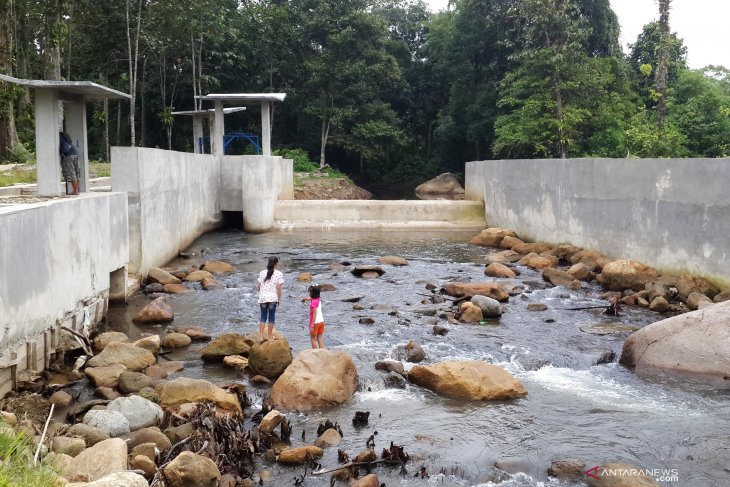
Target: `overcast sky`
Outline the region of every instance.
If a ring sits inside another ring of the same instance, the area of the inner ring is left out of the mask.
[[[710,64],[719,64],[730,68],[730,49],[728,19],[730,19],[730,0],[673,0],[670,16],[671,29],[683,38],[688,50],[688,61],[691,68],[700,68]],[[634,42],[643,25],[659,17],[656,0],[611,0],[611,3],[619,18],[622,28],[621,42],[626,50],[626,44]],[[426,0],[433,10],[445,9],[449,0]]]

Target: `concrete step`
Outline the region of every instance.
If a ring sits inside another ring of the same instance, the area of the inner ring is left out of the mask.
[[[483,203],[476,201],[423,200],[397,200],[393,201],[371,200],[279,200],[276,205],[274,227],[281,229],[315,229],[319,230],[372,228],[377,229],[482,229],[485,225],[485,213]]]

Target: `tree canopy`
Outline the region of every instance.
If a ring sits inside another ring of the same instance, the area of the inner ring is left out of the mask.
[[[171,112],[202,108],[196,96],[212,92],[286,92],[290,96],[273,113],[273,146],[278,149],[303,149],[312,160],[339,168],[366,185],[408,186],[445,170],[461,172],[465,161],[494,158],[572,157],[721,157],[730,154],[730,74],[720,65],[693,72],[686,67],[687,48],[669,29],[670,0],[662,0],[660,22],[648,23],[625,55],[619,44],[620,25],[609,0],[452,0],[450,10],[432,14],[422,0],[107,0],[0,0],[0,72],[20,77],[96,81],[133,94],[134,102],[95,103],[89,107],[91,157],[108,159],[108,145],[136,145],[192,151],[192,128]],[[14,160],[33,149],[33,100],[27,92],[0,83],[0,160]],[[260,131],[256,110],[228,116],[231,130]],[[252,151],[251,147],[238,145],[234,151]]]

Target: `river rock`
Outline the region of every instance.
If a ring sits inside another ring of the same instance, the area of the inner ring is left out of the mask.
[[[388,372],[395,372],[399,374],[404,374],[404,367],[402,363],[398,361],[394,360],[382,360],[375,363],[375,369]]]
[[[543,279],[549,282],[555,286],[558,286],[574,288],[577,283],[578,288],[580,285],[574,277],[568,272],[557,269],[548,268],[544,270],[542,274]]]
[[[99,367],[87,367],[84,372],[94,386],[100,387],[115,388],[118,386],[119,376],[128,369],[124,365],[118,364]]]
[[[233,272],[236,269],[230,264],[225,262],[219,261],[206,261],[202,267],[202,270],[209,272],[213,274],[224,274]]]
[[[353,483],[350,487],[380,487],[380,482],[376,474],[368,474]]]
[[[171,462],[164,469],[165,478],[169,487],[217,487],[221,475],[219,470],[215,463],[209,458],[187,451],[181,453]]]
[[[713,302],[718,303],[724,302],[726,301],[730,301],[730,290],[728,291],[724,291],[719,293],[713,298]]]
[[[149,324],[170,322],[174,320],[174,315],[170,306],[167,302],[165,297],[159,297],[146,306],[136,314],[133,319],[133,323],[138,324]]]
[[[454,297],[472,296],[479,295],[489,297],[501,302],[508,301],[509,295],[505,289],[501,284],[494,282],[489,282],[487,283],[452,283],[447,285],[444,289],[447,294]]]
[[[138,456],[143,456],[149,459],[154,461],[157,456],[156,452],[157,448],[156,444],[152,442],[148,443],[143,443],[138,445],[131,449],[129,456],[131,458]]]
[[[497,252],[490,254],[487,258],[487,263],[513,263],[518,261],[523,257],[518,253],[512,250],[506,250],[504,251]]]
[[[140,445],[151,443],[162,452],[168,451],[172,445],[168,437],[164,434],[156,427],[146,427],[148,428],[143,428],[131,433],[127,440],[128,446],[132,451]]]
[[[186,294],[194,291],[183,284],[167,284],[163,286],[163,292],[167,294],[175,294],[173,295]]]
[[[67,433],[68,436],[82,438],[88,448],[89,447],[101,442],[110,438],[110,437],[107,433],[96,427],[82,423],[78,423],[71,426]]]
[[[540,270],[553,267],[553,266],[557,265],[557,258],[553,256],[545,257],[533,252],[526,255],[518,261],[518,264],[526,266],[536,270]]]
[[[59,390],[50,396],[49,401],[53,404],[58,408],[64,408],[70,406],[73,401],[73,397],[67,392],[63,390]]]
[[[548,309],[547,305],[543,303],[532,303],[528,304],[527,309],[529,311],[534,311],[538,312],[540,311],[544,311]]]
[[[184,423],[180,425],[173,427],[172,426],[165,429],[164,433],[168,438],[171,443],[175,444],[193,435],[195,431],[195,427],[190,423]]]
[[[88,448],[77,455],[72,462],[63,472],[63,476],[70,481],[93,481],[98,480],[108,475],[126,471],[127,467],[127,445],[124,440],[117,438],[112,438],[100,442]]]
[[[489,247],[499,247],[503,239],[508,236],[511,237],[516,237],[516,233],[511,229],[505,229],[493,227],[484,230],[478,235],[472,238],[468,244]]]
[[[512,250],[521,254],[541,254],[548,251],[552,250],[553,246],[543,243],[532,243],[522,242],[512,247]],[[555,264],[559,259],[555,258]]]
[[[107,475],[100,479],[92,482],[74,483],[66,484],[66,487],[148,487],[148,482],[143,476],[131,471],[125,471]]]
[[[582,326],[580,328],[581,331],[587,333],[597,335],[607,335],[638,331],[639,328],[635,326],[627,325],[620,323],[598,323],[598,324]]]
[[[162,347],[169,349],[183,348],[190,345],[192,341],[188,335],[180,333],[173,332],[165,335],[162,341]]]
[[[687,298],[693,293],[699,293],[705,295],[710,298],[712,298],[720,292],[720,289],[706,279],[698,276],[686,275],[682,275],[674,278],[674,284],[680,297]]]
[[[398,389],[404,389],[406,384],[405,378],[402,375],[395,372],[389,372],[386,376],[384,380],[386,387]]]
[[[587,470],[591,475],[586,474],[585,481],[589,487],[658,487],[659,485],[654,479],[644,474],[641,468],[629,465],[617,463],[609,463]]]
[[[140,348],[147,350],[153,354],[158,354],[161,346],[161,341],[158,335],[154,334],[140,339],[134,342],[133,345]]]
[[[415,194],[421,199],[427,200],[430,199],[464,199],[465,191],[456,177],[450,171],[439,175],[419,185],[415,190]]]
[[[94,338],[93,342],[95,350],[98,352],[102,351],[109,343],[114,342],[120,342],[125,343],[129,342],[129,338],[126,334],[119,332],[113,332],[108,332],[102,333]]]
[[[368,273],[377,273],[378,277],[383,275],[385,272],[381,267],[375,266],[364,265],[360,265],[354,267],[350,272],[357,277],[363,277],[363,274]]]
[[[212,291],[225,289],[225,286],[212,278],[204,278],[201,282],[202,288],[207,291]]]
[[[83,423],[101,430],[112,438],[124,435],[130,433],[130,426],[126,417],[118,411],[100,410],[96,410],[92,409],[85,414],[83,419]]]
[[[357,389],[357,372],[351,356],[344,352],[326,349],[316,349],[301,351],[277,380],[272,387],[270,397],[271,403],[279,409],[306,411],[326,407],[340,405],[349,399]]]
[[[98,355],[91,358],[87,363],[87,367],[103,367],[116,364],[124,365],[128,369],[134,371],[140,371],[156,362],[155,356],[149,351],[131,344],[116,342],[112,342]]]
[[[575,279],[583,281],[587,281],[591,279],[591,273],[587,266],[580,262],[573,265],[568,269],[567,273]]]
[[[249,351],[248,362],[249,368],[254,375],[261,375],[271,379],[277,379],[292,362],[292,357],[290,347],[286,339],[274,339],[254,344]]]
[[[397,256],[383,256],[378,259],[378,262],[381,264],[396,266],[407,266],[409,263],[405,258]]]
[[[193,341],[207,341],[211,339],[211,336],[205,330],[200,327],[194,326],[181,326],[170,329],[172,332],[185,334]]]
[[[335,286],[329,283],[323,283],[318,286],[321,292],[331,292],[336,290]]]
[[[463,302],[460,307],[460,313],[459,320],[463,322],[470,323],[477,323],[483,320],[483,315],[482,311],[480,307],[470,302]]]
[[[628,289],[641,290],[645,288],[647,282],[652,282],[657,278],[658,274],[656,270],[639,262],[630,260],[617,260],[604,265],[602,273],[597,276],[596,281],[605,288],[612,291],[623,291]]]
[[[190,273],[185,277],[185,281],[192,282],[199,282],[207,278],[212,278],[212,274],[210,272],[202,270],[197,270]]]
[[[313,458],[320,458],[324,455],[324,450],[317,446],[310,445],[293,448],[289,448],[284,450],[278,455],[277,460],[279,463],[286,464],[303,464],[306,460],[306,459],[309,454]]]
[[[86,442],[81,438],[57,436],[52,440],[51,450],[56,453],[66,454],[72,457],[76,457],[80,453],[86,448]]]
[[[148,273],[148,279],[153,282],[158,283],[162,285],[171,284],[178,284],[182,281],[176,277],[169,272],[165,270],[158,268],[152,268]]]
[[[687,301],[687,307],[693,310],[699,309],[702,303],[706,303],[713,304],[713,302],[710,298],[703,294],[694,292],[688,296]]]
[[[422,347],[418,344],[411,341],[409,341],[405,348],[406,352],[405,360],[410,363],[420,363],[426,358],[426,354]]]
[[[145,374],[149,377],[154,381],[165,379],[168,377],[168,372],[164,368],[159,365],[153,365],[145,369]]]
[[[272,383],[273,382],[269,379],[263,376],[259,375],[255,375],[249,379],[251,384],[267,385]]]
[[[165,384],[162,389],[160,396],[160,404],[162,407],[175,408],[185,403],[194,403],[206,401],[210,401],[215,403],[217,407],[228,412],[237,413],[241,413],[241,407],[236,394],[226,392],[224,389],[220,388],[205,380],[180,377]]]
[[[492,298],[484,296],[476,295],[471,298],[471,303],[479,307],[484,317],[498,317],[502,315],[502,310],[499,302]]]
[[[145,374],[138,372],[134,372],[126,370],[119,377],[118,389],[124,394],[135,393],[141,390],[142,388],[151,386],[153,382],[151,378]]]
[[[230,355],[223,358],[223,364],[229,367],[234,368],[238,370],[243,370],[248,367],[248,358],[243,357],[239,355]]]
[[[177,372],[184,370],[184,362],[180,361],[164,361],[157,365],[162,368],[169,374]]]
[[[730,300],[701,310],[668,318],[645,327],[629,336],[623,347],[620,363],[628,367],[633,367],[638,371],[656,371],[673,372],[685,375],[692,375],[722,384],[730,369],[730,356],[727,352],[727,343],[730,343],[730,329],[727,325],[730,314]]]
[[[118,411],[126,417],[131,431],[135,431],[144,428],[157,425],[161,423],[164,415],[162,408],[158,405],[144,398],[137,395],[133,395],[128,397],[121,397],[110,402],[107,407],[107,411]]]
[[[143,471],[148,478],[152,478],[157,472],[157,467],[154,460],[144,455],[130,455],[131,460],[130,464],[134,469]]]
[[[322,433],[313,443],[313,445],[323,449],[330,447],[337,446],[342,442],[342,436],[335,429],[329,428]]]
[[[297,281],[300,282],[307,283],[311,283],[313,278],[312,274],[309,272],[301,272],[297,278]]]
[[[285,419],[284,415],[280,412],[274,409],[272,410],[263,417],[259,425],[259,429],[262,433],[269,434],[273,432]]]
[[[589,271],[600,270],[603,266],[599,264],[605,264],[607,260],[601,253],[595,250],[587,249],[586,250],[582,250],[575,253],[569,259],[571,264],[583,263],[587,267]]]
[[[415,365],[408,374],[408,380],[415,384],[447,397],[471,400],[499,400],[512,399],[526,396],[527,392],[523,385],[502,368],[480,361],[452,361],[425,366]]]
[[[572,459],[553,461],[548,469],[548,476],[566,480],[579,481],[583,479],[583,473],[585,470],[586,465],[583,461]]]
[[[234,333],[227,333],[217,337],[203,349],[202,354],[203,360],[212,361],[222,361],[225,356],[234,355],[248,356],[251,346],[251,341],[247,339],[247,336]]]
[[[501,278],[515,278],[518,274],[514,270],[510,268],[505,265],[498,262],[492,262],[486,266],[485,271],[485,275],[492,277]]]
[[[669,310],[670,305],[668,301],[662,296],[656,296],[651,302],[649,307],[652,311],[659,312],[665,312]]]
[[[500,248],[512,250],[516,246],[524,243],[524,241],[516,237],[511,236],[507,234],[502,240],[499,245]]]
[[[144,291],[146,294],[150,294],[163,293],[164,289],[164,285],[154,282],[156,283],[152,283],[148,284],[144,287]]]
[[[449,330],[446,326],[440,325],[439,326],[438,324],[433,326],[433,331],[434,335],[441,336],[445,336],[448,334]]]

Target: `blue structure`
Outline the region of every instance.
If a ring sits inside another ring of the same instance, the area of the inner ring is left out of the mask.
[[[234,141],[238,139],[244,139],[254,146],[257,155],[261,155],[261,145],[259,135],[252,133],[248,133],[240,131],[233,131],[224,135],[223,140],[224,142],[223,153],[227,155],[227,147]],[[199,153],[205,153],[205,144],[210,142],[210,136],[199,137],[198,143],[199,145]]]

